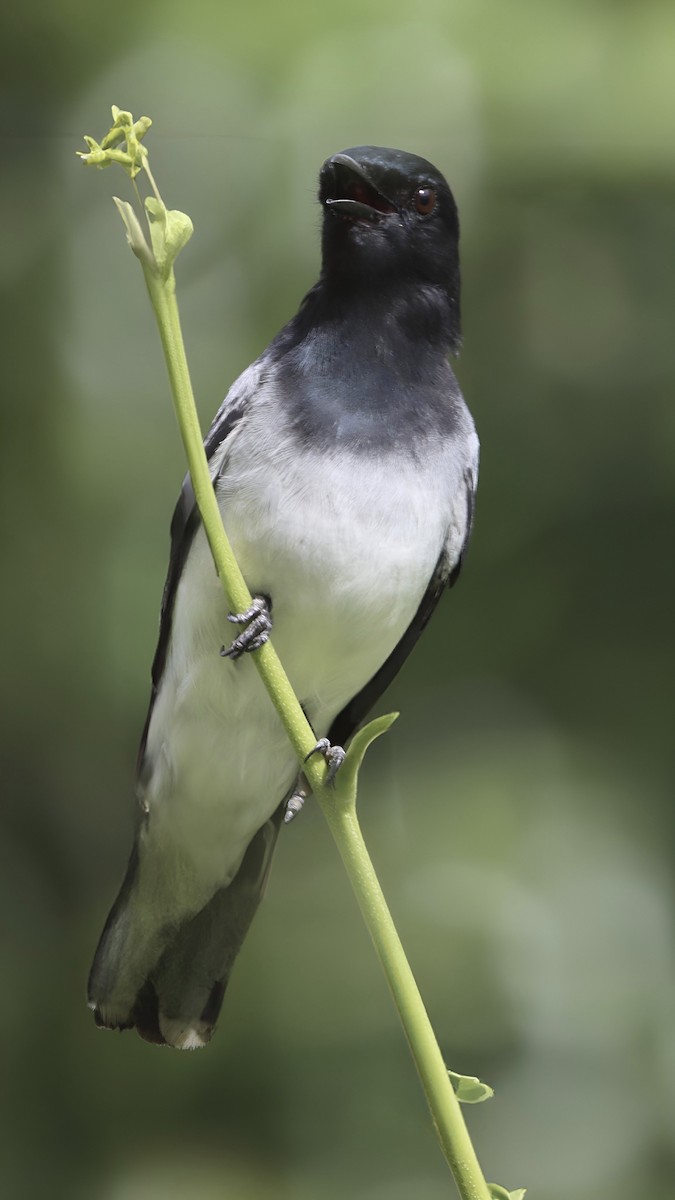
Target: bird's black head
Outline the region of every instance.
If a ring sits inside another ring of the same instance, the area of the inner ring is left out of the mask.
[[[350,295],[376,293],[382,297],[407,294],[413,304],[417,293],[422,311],[433,301],[440,312],[448,345],[455,348],[460,338],[459,292],[459,225],[456,205],[448,184],[436,168],[421,157],[395,149],[361,145],[334,155],[322,165],[319,183],[319,198],[324,210],[322,245],[323,257],[322,280],[328,286]]]

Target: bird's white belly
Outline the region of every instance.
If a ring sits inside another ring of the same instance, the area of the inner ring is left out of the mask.
[[[448,525],[448,506],[438,504],[433,472],[417,470],[390,458],[368,464],[343,454],[338,460],[308,454],[287,462],[285,473],[249,472],[239,489],[228,492],[229,473],[225,475],[220,493],[224,519],[236,555],[252,592],[270,594],[273,607],[273,643],[318,735],[376,671],[396,645],[414,615],[440,555]]]
[[[386,461],[371,468],[322,460],[287,458],[285,471],[270,470],[259,447],[257,455],[242,455],[253,467],[230,463],[218,487],[220,504],[233,548],[252,593],[267,593],[272,599],[273,643],[317,735],[322,737],[345,704],[364,686],[389,655],[412,620],[441,552],[448,521],[448,505],[438,503],[436,475]],[[251,837],[276,808],[296,778],[297,764],[280,722],[249,655],[233,663],[218,653],[237,631],[226,619],[226,604],[201,528],[193,543],[176,596],[170,652],[150,725],[147,747],[154,768],[144,796],[160,840],[181,845],[181,853],[193,860],[205,888],[230,880]]]

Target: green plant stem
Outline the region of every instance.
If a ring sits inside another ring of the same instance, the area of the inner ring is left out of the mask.
[[[454,1176],[462,1200],[490,1200],[490,1194],[479,1164],[459,1103],[453,1088],[430,1021],[367,850],[354,807],[322,803],[321,807],[333,835],[382,966],[420,1078],[441,1147]]]
[[[355,805],[357,763],[349,768],[350,756],[342,767],[335,790],[324,785],[325,765],[317,760],[304,761],[316,739],[270,642],[251,655],[331,830],[383,968],[421,1080],[441,1146],[463,1200],[490,1200],[490,1193],[474,1151],[460,1107],[418,989],[380,887],[358,824]],[[252,599],[225,533],[205,454],[180,327],[173,271],[166,280],[142,262],[167,364],[175,408],[197,502],[216,567],[230,605],[237,611],[245,611]],[[375,734],[367,734],[378,722],[361,732],[362,751]],[[380,719],[380,732],[391,719]]]

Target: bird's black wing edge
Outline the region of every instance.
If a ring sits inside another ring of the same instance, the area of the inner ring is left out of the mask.
[[[449,570],[443,551],[425,593],[411,623],[390,655],[380,668],[360,692],[356,694],[334,720],[328,732],[329,741],[335,745],[344,745],[354,733],[397,675],[429,621],[445,589],[454,586],[461,572],[472,533],[475,501],[475,477],[473,471],[466,471],[464,481],[467,508],[465,534],[459,557]]]

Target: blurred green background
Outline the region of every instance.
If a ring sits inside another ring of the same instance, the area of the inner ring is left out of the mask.
[[[403,712],[395,731],[371,753],[360,796],[364,829],[450,1066],[490,1081],[497,1098],[467,1113],[486,1175],[539,1200],[608,1200],[675,1195],[675,930],[673,926],[673,515],[675,492],[673,265],[675,258],[675,7],[659,0],[431,0],[417,9],[401,0],[232,4],[71,0],[59,5],[16,4],[3,17],[2,313],[3,357],[2,842],[2,1196],[80,1200],[438,1200],[453,1193],[395,1017],[322,817],[311,805],[282,838],[269,891],[233,976],[217,1037],[205,1052],[181,1055],[96,1030],[83,998],[90,956],[126,859],[132,829],[134,756],[145,713],[172,508],[184,469],[152,316],[110,196],[131,191],[122,173],[84,171],[75,156],[83,134],[102,135],[112,103],[152,116],[151,161],[167,202],[192,214],[197,233],[179,264],[179,291],[193,378],[205,427],[232,380],[294,311],[318,269],[317,170],[326,155],[358,142],[399,146],[432,159],[448,176],[461,208],[465,346],[457,369],[484,447],[476,529],[467,569],[383,705]]]

